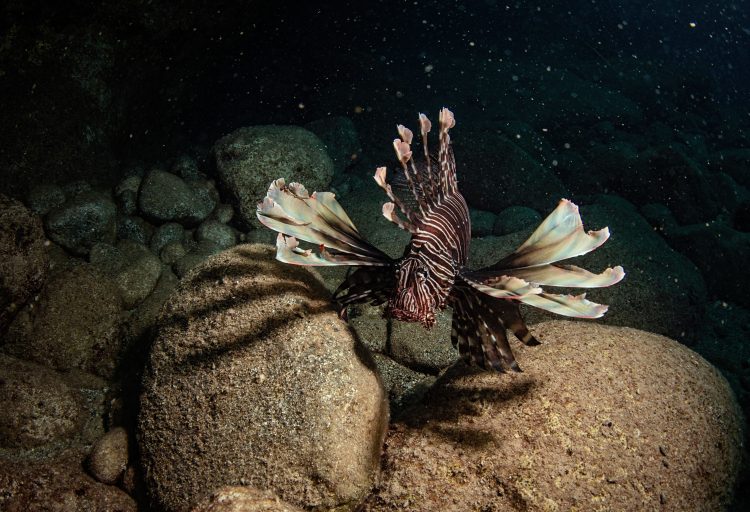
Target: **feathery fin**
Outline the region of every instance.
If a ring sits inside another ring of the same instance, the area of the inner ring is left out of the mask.
[[[362,238],[354,225],[336,200],[334,194],[328,192],[308,194],[306,189],[301,184],[293,183],[286,185],[284,179],[280,178],[272,182],[264,199],[257,207],[256,216],[262,224],[279,233],[277,240],[277,260],[291,264],[323,266],[336,265],[363,265],[386,266],[391,264],[392,260],[384,253]],[[319,250],[317,256],[310,250],[300,249],[298,239],[317,245]]]

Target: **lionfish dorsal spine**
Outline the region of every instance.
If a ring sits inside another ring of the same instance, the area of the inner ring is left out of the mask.
[[[397,125],[397,129],[399,133],[400,139],[395,139],[393,143],[410,191],[416,201],[421,217],[425,217],[429,210],[429,206],[425,198],[421,177],[415,165],[410,145],[413,139],[413,135],[412,131],[402,125]]]
[[[417,230],[414,224],[417,221],[416,214],[409,209],[393,191],[391,185],[386,182],[386,167],[379,167],[376,171],[374,178],[377,184],[385,191],[391,202],[383,204],[382,211],[383,215],[390,221],[402,229],[413,233]],[[401,220],[395,213],[396,205],[408,221]]]
[[[419,123],[424,155],[424,165],[419,169],[416,165],[411,147],[414,135],[410,129],[400,124],[396,126],[400,138],[393,139],[393,147],[402,169],[407,188],[414,200],[415,208],[410,207],[394,193],[391,187],[386,181],[386,167],[379,167],[376,171],[374,179],[386,193],[391,201],[383,206],[383,215],[400,228],[414,233],[420,220],[428,217],[437,205],[441,204],[448,198],[458,193],[455,165],[448,132],[455,124],[455,117],[449,109],[442,108],[439,115],[440,127],[439,141],[440,145],[437,159],[430,154],[428,139],[432,124],[425,114],[419,113]],[[395,212],[396,206],[407,220],[400,219]],[[433,166],[433,160],[436,160],[437,170]]]
[[[439,156],[441,187],[441,191],[444,196],[458,193],[456,174],[455,162],[450,144],[450,139],[449,130],[455,126],[455,118],[453,113],[447,108],[442,108],[439,115],[440,132],[439,137],[440,143],[439,152]]]

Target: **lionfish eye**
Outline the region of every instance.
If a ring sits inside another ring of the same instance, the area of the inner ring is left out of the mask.
[[[416,279],[420,282],[424,282],[427,276],[427,272],[426,269],[418,268],[420,269],[415,270],[415,275]]]

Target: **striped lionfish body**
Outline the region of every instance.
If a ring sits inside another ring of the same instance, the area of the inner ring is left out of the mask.
[[[520,371],[505,333],[509,329],[523,342],[530,345],[538,343],[522,319],[519,304],[523,303],[566,316],[582,318],[599,318],[608,307],[588,301],[583,294],[577,296],[548,293],[541,286],[589,288],[610,286],[625,277],[622,267],[609,268],[599,274],[559,262],[593,251],[609,238],[609,229],[584,232],[577,206],[564,199],[517,250],[489,267],[473,271],[466,268],[471,231],[468,208],[458,189],[455,162],[448,132],[456,124],[451,110],[441,109],[439,119],[439,152],[436,159],[429,154],[427,139],[432,125],[425,115],[419,114],[420,131],[425,158],[423,163],[416,165],[411,149],[413,132],[398,124],[399,137],[393,143],[402,171],[388,183],[384,166],[376,170],[374,178],[390,199],[383,207],[383,216],[412,235],[403,257],[394,260],[364,240],[331,192],[309,194],[299,183],[285,184],[283,179],[274,180],[256,212],[260,222],[277,232],[277,259],[286,263],[317,266],[348,265],[359,267],[335,290],[334,299],[344,317],[348,305],[357,303],[386,304],[385,314],[398,320],[421,323],[428,328],[434,325],[436,312],[450,306],[453,310],[451,339],[464,359],[486,369]],[[300,248],[298,239],[317,245],[318,252]],[[407,191],[398,195],[392,189],[400,182]]]

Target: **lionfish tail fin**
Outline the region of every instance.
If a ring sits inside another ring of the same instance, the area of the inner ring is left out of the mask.
[[[347,265],[362,265],[379,266],[390,265],[392,260],[384,253],[362,238],[358,231],[333,194],[329,192],[316,192],[310,195],[302,184],[296,183],[286,185],[284,179],[280,178],[271,183],[265,198],[258,204],[256,214],[259,221],[267,227],[279,233],[277,240],[277,259],[283,262],[300,265],[324,266]],[[312,250],[299,247],[299,239],[317,246],[317,254]]]
[[[506,327],[511,329],[524,343],[531,345],[539,343],[528,330],[520,315],[517,304],[489,297],[458,281],[452,290],[449,300],[453,311],[451,340],[464,360],[487,370],[504,372],[509,369],[518,372],[522,371],[514,356],[506,335]]]

